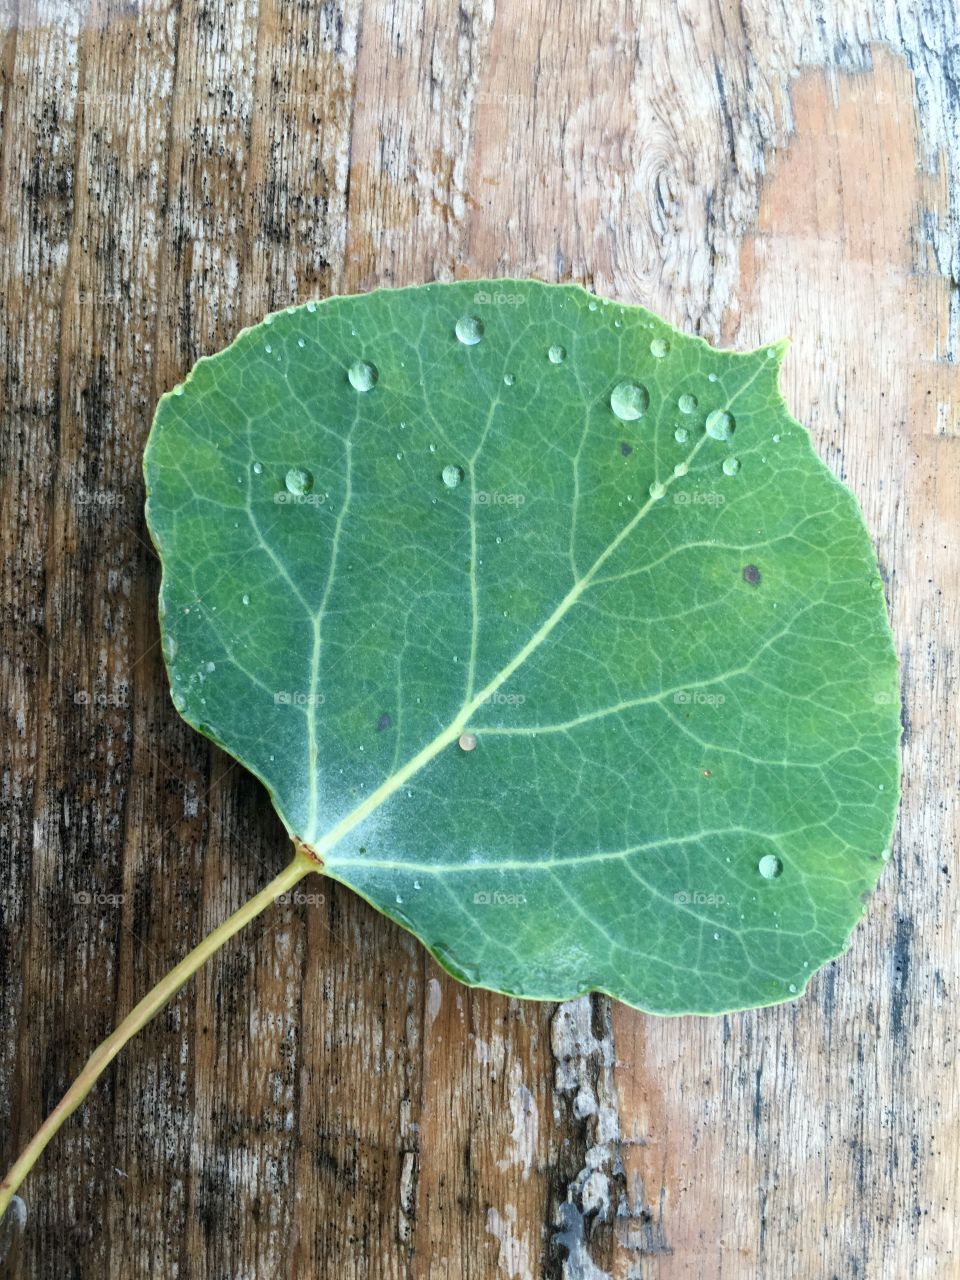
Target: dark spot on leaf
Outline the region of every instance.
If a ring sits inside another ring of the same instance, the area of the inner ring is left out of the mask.
[[[633,446],[625,441],[620,441],[620,452],[625,457],[629,456],[633,450]]]
[[[756,565],[749,564],[744,567],[742,572],[744,581],[751,585],[757,586],[761,580],[761,574]]]
[[[377,720],[376,727],[377,731],[383,731],[390,728],[392,724],[391,716],[387,713],[382,713]]]

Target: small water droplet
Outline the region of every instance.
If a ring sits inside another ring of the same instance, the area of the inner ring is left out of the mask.
[[[713,438],[725,442],[731,438],[735,429],[735,422],[733,415],[722,409],[715,409],[707,416],[705,424],[706,431]]]
[[[430,453],[436,453],[436,446],[434,443],[430,443],[428,447]]]
[[[302,337],[298,339],[297,344],[299,348],[305,348],[305,341]]]
[[[207,673],[212,673],[216,670],[215,663],[211,661],[207,661],[205,665],[205,669]]]
[[[758,872],[766,879],[775,879],[781,875],[783,868],[781,860],[775,855],[771,854],[766,854],[759,860],[758,867]]]
[[[665,492],[665,488],[663,484],[655,481],[649,487],[649,493],[651,498],[658,500],[664,496]]]
[[[674,433],[674,437],[677,443],[686,443],[689,438],[689,433],[686,427],[678,426]]]
[[[299,496],[306,495],[313,487],[313,476],[307,469],[293,467],[288,470],[285,477],[285,485],[290,493]]]
[[[504,384],[509,387],[514,385],[515,381],[515,378],[513,374],[508,373],[503,375],[503,380]]]
[[[178,397],[183,396],[185,387],[181,384],[174,387],[173,394]]]
[[[317,307],[317,303],[314,301],[309,301],[306,305],[306,310],[310,313],[316,312]]]
[[[403,457],[403,453],[399,450],[396,454],[396,458],[399,462]]]
[[[715,940],[719,941],[720,937],[720,936],[719,932],[714,932],[713,936],[714,940]]]
[[[567,354],[566,350],[562,345],[554,344],[549,349],[547,354],[551,363],[558,364],[562,363],[565,359]]]
[[[638,419],[646,412],[649,404],[649,393],[643,385],[627,381],[623,381],[615,386],[610,397],[610,405],[613,412],[621,421],[632,421]]]
[[[459,486],[463,479],[463,470],[458,466],[450,464],[443,468],[441,475],[443,482],[448,488],[453,489]]]
[[[718,381],[718,376],[712,372],[708,374],[708,380],[714,383]]]
[[[273,314],[268,314],[264,319],[264,324],[268,326],[272,325],[274,318]]]
[[[397,894],[395,897],[396,904],[401,905],[403,904],[403,899],[401,895]]]
[[[413,888],[418,891],[422,888],[421,883],[417,880],[413,880]]]
[[[682,393],[678,399],[678,407],[680,411],[685,414],[690,414],[694,412],[698,405],[697,397],[690,393]]]
[[[268,354],[272,353],[272,348],[271,344],[267,343],[269,344],[265,344],[265,352]]]
[[[467,752],[473,751],[477,745],[477,736],[471,733],[463,733],[458,740],[458,745],[462,751]]]
[[[588,304],[588,311],[594,312],[598,309],[598,305],[595,299],[591,299]]]
[[[781,438],[779,434],[775,434],[772,438],[773,443],[778,444],[780,443]]]
[[[674,476],[681,477],[688,473],[688,465],[684,462],[680,462],[674,468]]]
[[[253,464],[253,472],[258,475],[262,474],[263,468],[262,463],[256,460]]]
[[[622,320],[618,319],[614,321],[614,327],[618,329],[622,328]]]
[[[791,994],[795,994],[797,991],[797,987],[794,983],[790,983],[788,989]]]
[[[669,343],[665,338],[657,337],[652,340],[650,344],[650,351],[653,356],[658,359],[663,358],[669,353],[670,347]]]
[[[378,378],[378,371],[374,365],[357,359],[350,366],[348,372],[348,378],[352,386],[359,392],[369,392],[374,386]]]
[[[168,663],[172,663],[175,659],[177,655],[179,646],[176,637],[170,632],[164,634],[162,644],[162,650],[165,658]]]
[[[484,325],[480,318],[475,316],[466,315],[458,319],[455,325],[456,336],[461,343],[469,346],[479,344],[484,332]]]
[[[244,593],[241,598],[242,600],[242,604],[245,606],[249,605],[250,601],[250,597],[248,593]]]
[[[740,462],[737,458],[730,456],[723,461],[722,468],[725,475],[730,476],[736,475],[740,469]]]

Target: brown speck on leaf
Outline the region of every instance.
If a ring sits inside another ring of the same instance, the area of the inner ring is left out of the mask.
[[[390,728],[392,724],[391,716],[387,713],[382,713],[379,717],[376,723],[376,728],[378,732],[383,731]]]
[[[620,452],[625,457],[629,456],[633,450],[633,446],[623,440],[620,444]]]
[[[761,574],[756,565],[749,564],[743,567],[742,573],[744,581],[751,585],[757,586],[761,580]]]

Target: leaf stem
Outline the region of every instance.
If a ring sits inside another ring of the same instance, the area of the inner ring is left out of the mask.
[[[213,931],[178,964],[164,976],[95,1050],[62,1099],[43,1123],[0,1183],[0,1219],[5,1212],[18,1188],[48,1144],[66,1120],[79,1106],[102,1073],[127,1042],[155,1016],[192,975],[236,933],[309,873],[320,869],[320,863],[297,843],[295,856],[280,874]]]

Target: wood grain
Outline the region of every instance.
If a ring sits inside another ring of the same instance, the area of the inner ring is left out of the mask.
[[[958,424],[960,122],[954,5],[688,0],[666,7],[593,0],[562,7],[535,0],[339,4],[323,0],[3,0],[0,4],[0,381],[4,759],[0,791],[0,1147],[12,1159],[101,1037],[173,962],[284,864],[285,838],[260,787],[172,712],[156,640],[157,565],[143,529],[140,457],[157,396],[244,326],[286,302],[380,285],[495,274],[578,280],[732,346],[792,335],[783,390],[827,461],[857,493],[877,542],[904,671],[904,808],[891,866],[849,952],[819,975],[800,1004],[722,1019],[656,1020],[600,999],[552,1008],[465,990],[439,972],[413,940],[342,889],[316,882],[230,945],[117,1062],[24,1184],[27,1223],[3,1226],[10,1277],[413,1277],[443,1280],[960,1277],[957,856],[960,431]]]

